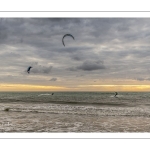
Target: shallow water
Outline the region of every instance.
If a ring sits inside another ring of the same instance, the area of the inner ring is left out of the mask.
[[[114,93],[104,92],[55,92],[54,95],[51,95],[52,92],[15,92],[0,92],[0,132],[150,132],[150,93],[137,93],[125,92],[119,93],[117,98],[114,97]]]

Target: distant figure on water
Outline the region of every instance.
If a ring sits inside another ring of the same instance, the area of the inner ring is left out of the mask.
[[[119,93],[115,92],[115,96],[114,96],[115,98],[118,94]]]
[[[51,94],[54,95],[54,93]]]

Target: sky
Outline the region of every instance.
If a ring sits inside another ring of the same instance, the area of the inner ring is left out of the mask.
[[[0,75],[0,91],[150,91],[150,18],[0,18],[0,62],[1,66]],[[62,43],[62,37],[66,34],[72,34],[75,39],[74,41],[70,36],[64,38],[65,46]],[[27,68],[30,66],[33,67],[28,75]]]

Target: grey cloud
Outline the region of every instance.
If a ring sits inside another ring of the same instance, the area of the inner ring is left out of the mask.
[[[76,77],[81,77],[85,75],[80,74],[82,75],[76,75]]]
[[[64,48],[58,49],[54,52],[61,53],[76,53],[78,50],[78,52],[82,49],[75,47],[70,47],[72,48],[64,47],[66,48],[62,47]]]
[[[105,69],[106,68],[103,63],[102,61],[98,60],[85,60],[82,64],[76,67],[71,67],[67,69],[70,71],[78,71],[76,70],[90,71],[102,69]]]
[[[146,79],[142,78],[137,78],[136,80],[140,81],[144,81]]]
[[[136,78],[136,80],[141,81],[145,81],[143,80],[147,81],[150,81],[150,78],[144,78],[140,77],[142,78]]]
[[[89,51],[87,49],[85,54],[85,51],[82,51],[75,53],[71,55],[70,55],[73,60],[77,61],[81,61],[88,58],[92,58],[94,56],[95,59],[95,55]]]
[[[83,62],[84,63],[76,68],[79,69],[86,71],[90,71],[102,69],[105,69],[105,67],[101,61],[93,61],[85,60],[87,61]]]
[[[18,58],[22,56],[21,55],[17,53],[10,52],[6,52],[2,54],[1,53],[0,58],[8,58],[9,60],[12,59],[20,59]]]
[[[39,73],[48,74],[51,72],[52,68],[52,66],[45,67],[47,66],[38,65],[38,63],[34,65],[33,66],[33,67],[31,71],[32,73],[37,74]]]
[[[82,58],[81,56],[74,55],[76,56],[72,56],[72,59],[79,61],[83,59]]]
[[[0,43],[6,42],[4,41],[7,39],[8,35],[6,26],[4,25],[2,20],[0,20]]]
[[[48,81],[56,81],[58,79],[56,78],[52,78]]]
[[[77,68],[75,67],[69,67],[71,68],[67,68],[67,70],[72,71],[77,71]]]
[[[125,32],[123,31],[128,31],[129,30],[129,26],[127,26],[126,24],[118,27],[118,31]]]

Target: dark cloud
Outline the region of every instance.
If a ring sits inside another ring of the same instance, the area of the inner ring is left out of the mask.
[[[85,60],[87,61],[83,62],[84,63],[76,68],[79,69],[86,71],[90,71],[102,69],[105,69],[105,67],[101,61],[93,61]]]
[[[85,75],[80,74],[82,75],[76,75],[76,77],[81,77]]]
[[[71,67],[67,69],[70,71],[75,71],[80,70],[87,71],[91,71],[95,70],[104,69],[106,68],[103,63],[103,62],[99,60],[95,61],[97,60],[85,60],[82,64],[76,67]]]
[[[56,81],[58,79],[56,78],[52,78],[48,81]]]
[[[150,79],[150,78],[136,78],[136,80],[141,81],[149,81]]]
[[[31,71],[32,73],[37,74],[41,73],[42,75],[42,73],[45,74],[49,74],[51,72],[52,68],[52,66],[46,66],[48,67],[40,65],[37,63],[34,65],[33,66],[33,67]]]
[[[86,50],[84,51],[83,49],[83,52],[76,53],[72,55],[71,56],[72,59],[77,61],[81,61],[87,58],[88,57],[85,53],[85,51],[88,51]],[[88,56],[91,57],[91,56],[92,55]]]
[[[75,67],[69,67],[71,68],[67,68],[67,70],[72,71],[77,71],[77,68]]]
[[[73,58],[71,59],[77,60],[75,61],[79,61],[82,60],[82,56],[79,56],[75,55],[71,57]]]
[[[146,79],[142,78],[137,78],[136,80],[140,81],[144,81]]]

